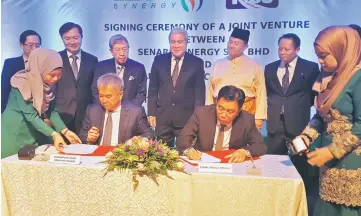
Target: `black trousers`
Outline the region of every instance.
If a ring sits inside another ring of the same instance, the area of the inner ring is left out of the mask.
[[[160,139],[167,143],[168,146],[172,148],[175,147],[175,143],[176,137],[178,137],[179,136],[181,131],[183,128],[184,127],[180,127],[174,126],[174,124],[170,122],[160,124],[159,125],[157,121],[156,130],[156,135],[157,139]]]
[[[314,167],[308,164],[306,156],[295,155],[291,157],[291,160],[304,181],[308,203],[309,213],[311,216],[314,209],[316,202],[318,198],[319,188],[319,171],[318,167]],[[285,120],[283,115],[280,115],[280,123],[274,134],[268,133],[268,150],[267,154],[284,155],[288,155],[288,150],[286,146],[286,142],[293,140],[298,134],[292,134],[288,132],[285,126]]]

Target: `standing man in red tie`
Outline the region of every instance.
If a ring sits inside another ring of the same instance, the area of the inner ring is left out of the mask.
[[[184,29],[178,28],[173,28],[169,35],[170,53],[159,55],[155,57],[150,74],[150,80],[148,92],[148,113],[150,125],[156,128],[156,136],[166,142],[170,147],[174,147],[175,137],[179,136],[180,132],[192,114],[196,106],[205,105],[205,88],[204,77],[205,73],[204,69],[203,60],[193,55],[186,52],[188,38],[188,34]]]
[[[124,84],[123,101],[127,101],[140,106],[142,105],[146,98],[147,78],[146,71],[144,65],[134,60],[129,58],[129,43],[126,37],[120,34],[116,34],[109,39],[109,50],[113,57],[100,62],[99,63],[95,71],[92,87],[93,101],[95,102],[99,100],[98,94],[99,94],[97,86],[97,79],[101,76],[107,73],[115,73],[123,80]]]
[[[95,69],[98,62],[97,57],[86,52],[81,49],[83,35],[83,31],[80,25],[70,22],[64,24],[60,27],[59,32],[65,47],[65,50],[59,52],[62,58],[64,66],[63,69],[63,75],[57,84],[56,97],[56,102],[59,113],[66,126],[72,131],[79,133],[83,120],[85,111],[88,105],[92,103],[91,89],[91,85],[93,78]]]

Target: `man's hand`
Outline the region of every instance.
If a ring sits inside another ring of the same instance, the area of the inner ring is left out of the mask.
[[[200,160],[202,154],[203,153],[193,148],[192,148],[190,149],[186,152],[186,154],[187,158],[191,160]]]
[[[228,162],[231,163],[240,163],[244,161],[248,153],[247,150],[243,149],[238,149],[240,150],[237,150],[231,154],[230,154],[224,157],[226,158],[230,158]]]
[[[319,167],[323,166],[324,164],[333,159],[334,159],[334,157],[330,150],[326,147],[321,147],[323,148],[316,148],[316,150],[307,154],[308,159],[308,163],[313,166],[315,166],[315,165]]]
[[[264,120],[260,119],[256,119],[255,122],[255,124],[258,130],[261,130],[263,125]]]
[[[148,119],[150,126],[154,128],[155,126],[156,128],[156,117],[154,116],[149,116]]]
[[[93,126],[88,132],[87,140],[90,144],[94,144],[98,139],[100,135],[99,133],[99,129]]]
[[[61,150],[68,145],[66,143],[60,134],[56,132],[53,132],[52,134],[53,140],[53,144],[55,147],[57,151],[61,151]]]

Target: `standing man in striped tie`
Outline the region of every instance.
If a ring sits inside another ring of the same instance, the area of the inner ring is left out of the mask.
[[[274,62],[265,66],[265,74],[266,86],[268,101],[268,119],[267,123],[268,141],[268,154],[287,155],[287,151],[286,142],[291,140],[301,133],[308,123],[310,119],[310,110],[314,101],[314,94],[312,87],[316,79],[320,72],[317,63],[305,60],[298,56],[301,42],[299,37],[295,34],[289,33],[280,37],[278,43],[279,46],[278,53],[280,60]],[[309,207],[309,213],[311,215],[315,201],[312,197],[317,197],[318,183],[318,168],[312,168],[307,162],[307,157],[295,155],[291,159],[303,179],[305,184]]]
[[[156,128],[156,136],[166,142],[170,147],[174,147],[175,137],[178,136],[192,114],[196,106],[205,105],[205,88],[204,77],[205,73],[204,69],[203,60],[187,52],[186,51],[188,39],[188,34],[184,29],[178,28],[173,28],[169,35],[170,53],[155,56],[150,75],[150,80],[148,92],[148,113],[150,125]]]
[[[147,82],[147,78],[146,71],[144,65],[136,61],[129,58],[129,43],[126,37],[120,34],[116,34],[109,39],[109,49],[113,57],[109,59],[99,62],[94,77],[92,87],[93,102],[99,101],[97,83],[97,79],[104,74],[109,73],[116,73],[124,82],[123,102],[127,101],[137,105],[141,106],[145,100],[146,96]]]
[[[63,77],[57,82],[56,97],[56,102],[59,113],[66,126],[72,131],[79,133],[83,120],[85,111],[88,105],[92,102],[91,93],[91,83],[93,79],[95,68],[98,62],[97,57],[86,52],[81,49],[83,35],[83,31],[80,25],[70,22],[64,24],[60,27],[59,32],[65,47],[65,50],[59,52],[62,58],[64,66],[63,69]]]

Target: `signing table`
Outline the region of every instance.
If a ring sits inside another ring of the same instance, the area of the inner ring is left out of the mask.
[[[192,175],[176,172],[168,172],[175,180],[163,176],[159,177],[159,186],[146,177],[140,178],[138,189],[134,192],[130,174],[117,172],[113,172],[103,177],[105,164],[99,163],[105,157],[82,157],[82,165],[64,165],[33,161],[20,161],[15,155],[2,160],[2,215],[27,216],[103,216],[133,215],[138,216],[172,215],[193,216],[209,216],[213,215],[236,216],[241,215],[260,216],[275,215],[280,216],[307,215],[307,206],[304,185],[298,173],[287,156],[266,155],[255,161],[256,166],[262,170],[261,176],[247,175],[246,168],[252,166],[250,160],[233,166],[233,174],[222,174],[198,173],[196,168],[186,163],[186,169]]]

